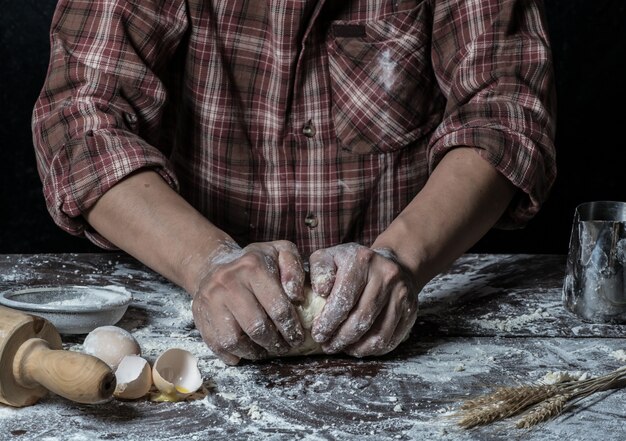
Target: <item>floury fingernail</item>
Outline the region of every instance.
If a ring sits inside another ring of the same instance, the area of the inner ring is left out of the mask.
[[[298,329],[295,330],[295,331],[290,334],[289,335],[289,344],[292,346],[299,346],[304,340],[304,334]]]
[[[334,344],[330,344],[327,349],[326,352],[330,354],[334,354],[338,353],[343,349],[343,345],[336,343],[332,343]]]
[[[326,341],[328,338],[325,334],[319,333],[314,333],[316,334],[312,334],[313,339],[318,343],[322,343]]]

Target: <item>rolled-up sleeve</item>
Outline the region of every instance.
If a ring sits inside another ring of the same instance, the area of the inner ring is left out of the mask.
[[[554,138],[555,126],[555,99],[552,60],[541,0],[433,0],[432,56],[434,74],[447,101],[443,120],[432,135],[429,145],[429,168],[433,169],[448,151],[459,146],[472,146],[519,190],[519,194],[497,225],[503,228],[521,227],[535,215],[546,198],[556,177]]]
[[[177,189],[177,179],[167,158],[168,148],[157,135],[162,124],[168,99],[164,78],[169,60],[173,55],[187,28],[185,1],[60,0],[54,15],[51,30],[51,56],[46,80],[33,112],[32,128],[38,168],[48,209],[54,220],[61,228],[75,235],[85,235],[101,247],[112,248],[111,244],[88,227],[82,216],[108,189],[133,172],[146,167],[157,171],[173,189]]]

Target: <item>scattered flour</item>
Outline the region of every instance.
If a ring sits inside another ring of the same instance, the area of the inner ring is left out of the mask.
[[[611,352],[610,354],[612,357],[621,362],[626,362],[626,351],[622,349]]]
[[[492,313],[488,314],[483,318],[471,320],[471,322],[479,326],[484,329],[490,329],[510,332],[511,331],[518,329],[531,322],[551,317],[551,314],[541,308],[539,308],[532,313],[520,315],[509,319],[489,319]]]
[[[310,368],[301,362],[288,363],[277,373],[266,364],[229,367],[212,355],[193,326],[189,296],[177,287],[154,280],[145,280],[145,275],[115,262],[116,276],[128,280],[135,299],[125,323],[152,360],[164,350],[175,346],[185,348],[198,356],[203,377],[211,382],[208,395],[201,400],[156,406],[151,403],[137,402],[106,405],[113,412],[128,408],[143,417],[111,425],[111,438],[118,435],[117,429],[124,429],[127,441],[145,441],[146,435],[140,420],[145,416],[158,415],[160,410],[167,416],[175,408],[178,420],[164,420],[162,439],[210,439],[216,432],[208,427],[202,436],[178,432],[179,424],[190,428],[200,417],[216,421],[216,427],[223,426],[226,432],[216,438],[226,438],[235,430],[241,431],[241,439],[301,439],[309,441],[324,439],[378,441],[382,439],[452,439],[464,441],[475,438],[451,427],[447,408],[439,405],[440,398],[429,398],[451,393],[455,385],[469,385],[490,377],[492,371],[513,363],[536,367],[536,346],[530,342],[518,346],[517,342],[493,343],[486,339],[452,341],[438,341],[435,347],[417,346],[425,353],[402,360],[390,360],[382,371],[369,375],[339,371],[331,364],[311,360]],[[84,408],[69,406],[61,399],[50,396],[45,404],[30,407],[26,411],[33,421],[51,422],[51,429],[59,417],[84,431],[84,436],[53,431],[37,435],[37,441],[79,441],[101,437],[107,433],[100,430],[101,421]],[[482,327],[506,330],[515,329],[550,316],[550,307],[507,319],[498,320],[492,315],[482,316]],[[447,293],[462,297],[470,285],[484,288],[485,278],[474,280],[465,274],[449,276]],[[345,424],[337,415],[323,413],[325,426],[312,429],[311,420],[320,417],[316,407],[323,401],[353,414],[350,422]],[[546,364],[554,366],[571,356],[574,344],[562,349],[558,340],[554,344],[547,342]],[[424,393],[419,402],[402,403],[404,395],[396,380],[421,385]],[[0,406],[1,428],[6,429],[19,412]],[[561,439],[568,435],[569,425],[552,430],[550,425],[546,435],[559,434],[545,439]],[[586,345],[581,349],[586,359],[592,360],[598,351]],[[479,257],[481,265],[492,264],[498,260]],[[311,369],[320,369],[319,375],[312,384]],[[615,351],[614,357],[620,357],[620,351]],[[47,435],[59,432],[54,438]]]
[[[5,406],[2,404],[0,404],[0,420],[6,418],[11,418],[15,417],[18,413],[18,411],[17,410],[7,406]]]
[[[218,395],[227,400],[232,401],[237,399],[237,395],[233,393],[224,392],[220,392],[216,395]]]
[[[234,424],[239,425],[240,425],[244,422],[243,421],[241,414],[239,412],[235,411],[234,413],[233,411],[229,417],[229,421]]]
[[[579,371],[555,371],[553,372],[549,372],[540,380],[540,384],[551,385],[571,381],[583,381],[589,379],[590,377],[588,373]]]
[[[253,420],[258,420],[262,419],[262,413],[257,403],[255,401],[248,409],[247,413],[249,417]]]

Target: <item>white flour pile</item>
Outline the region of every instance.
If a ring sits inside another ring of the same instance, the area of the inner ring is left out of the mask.
[[[538,308],[533,312],[528,314],[524,314],[514,317],[506,319],[489,319],[494,314],[492,313],[487,314],[479,319],[470,320],[470,322],[475,324],[484,329],[490,329],[510,332],[522,328],[532,322],[539,321],[551,317],[551,314],[546,311],[542,308]]]
[[[589,379],[590,375],[586,372],[576,371],[555,371],[546,373],[540,381],[541,384],[550,385],[557,384],[570,381],[583,381]]]
[[[610,354],[612,357],[621,362],[626,362],[626,351],[622,349],[614,351],[613,350]]]

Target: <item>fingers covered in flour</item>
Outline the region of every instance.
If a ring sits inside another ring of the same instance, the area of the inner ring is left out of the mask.
[[[222,320],[216,321],[212,319],[212,314],[207,314],[208,308],[219,308],[218,304],[212,306],[210,302],[199,302],[194,299],[192,306],[193,315],[203,339],[215,354],[227,364],[232,365],[238,364],[242,358],[253,360],[265,357],[266,351],[251,341],[238,324],[234,317],[227,308],[222,307],[220,316]]]
[[[227,363],[234,364],[241,359],[259,359],[271,354],[283,354],[293,347],[299,346],[304,339],[304,333],[291,299],[296,291],[302,291],[304,272],[295,248],[282,241],[278,243],[264,243],[252,244],[243,249],[230,247],[221,254],[214,255],[193,299],[194,320],[208,346]],[[289,285],[290,295],[286,292],[285,285]],[[283,277],[283,267],[287,275]]]
[[[414,324],[417,308],[417,289],[412,277],[394,257],[391,253],[383,252],[354,244],[347,244],[323,250],[323,257],[310,262],[312,275],[317,262],[323,262],[324,267],[328,267],[331,256],[336,271],[326,305],[314,324],[312,331],[313,338],[322,345],[322,349],[328,353],[347,352],[356,356],[377,355],[388,352],[396,347]]]
[[[274,246],[278,252],[278,265],[281,283],[284,291],[288,298],[294,302],[302,302],[304,298],[304,291],[305,273],[303,263],[299,252],[295,244],[288,241],[275,241]]]
[[[336,268],[332,282],[332,286],[328,295],[326,304],[314,323],[312,330],[312,338],[319,343],[324,343],[332,337],[346,319],[359,300],[366,282],[368,269],[366,264],[368,249],[356,244],[345,244],[319,251],[317,255],[312,255],[310,261],[311,274],[323,274],[331,268]],[[332,259],[333,264],[329,263]],[[323,291],[327,290],[326,286]]]
[[[315,252],[309,257],[310,278],[313,291],[319,296],[327,298],[333,287],[337,270],[333,249],[323,249]]]
[[[415,322],[417,314],[417,304],[412,302],[408,290],[400,288],[391,295],[389,301],[371,328],[360,340],[344,349],[345,353],[357,357],[383,355],[395,349],[408,335]]]

